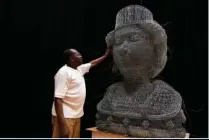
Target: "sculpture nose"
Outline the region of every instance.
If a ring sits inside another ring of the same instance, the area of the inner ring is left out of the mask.
[[[124,53],[127,54],[128,54],[129,50],[128,52],[128,48],[124,48]]]
[[[128,42],[126,41],[125,40],[122,47],[125,54],[128,54],[129,50],[128,46]]]

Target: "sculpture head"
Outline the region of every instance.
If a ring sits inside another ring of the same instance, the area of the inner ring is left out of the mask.
[[[116,19],[116,23],[115,30],[112,31],[107,35],[106,40],[107,44],[113,46],[113,58],[116,65],[123,77],[129,79],[140,77],[144,77],[153,78],[157,76],[161,72],[165,66],[167,59],[167,36],[164,29],[155,21],[153,20],[153,16],[151,12],[147,9],[141,6],[137,5],[130,5],[120,10],[117,15]]]

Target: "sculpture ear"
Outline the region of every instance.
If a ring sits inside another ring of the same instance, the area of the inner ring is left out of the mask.
[[[148,33],[150,37],[151,43],[153,47],[155,56],[155,60],[152,67],[150,68],[149,73],[149,78],[155,78],[164,68],[166,64],[167,60],[167,36],[166,32],[161,25],[160,25],[155,21],[147,21],[147,22],[140,24],[140,28],[144,29],[144,31]]]
[[[166,41],[164,42],[163,42],[159,44],[153,45],[155,57],[155,60],[152,67],[150,68],[149,73],[149,78],[154,78],[161,73],[161,72],[164,68],[166,64],[167,60],[167,41]]]

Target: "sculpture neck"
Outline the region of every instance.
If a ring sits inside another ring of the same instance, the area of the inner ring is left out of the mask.
[[[135,76],[137,77],[128,77],[124,78],[124,86],[126,90],[131,92],[131,91],[135,90],[139,90],[141,88],[146,88],[151,85],[152,85],[151,81],[149,80],[148,76],[139,77]]]

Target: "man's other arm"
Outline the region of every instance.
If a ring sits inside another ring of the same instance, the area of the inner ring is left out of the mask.
[[[64,114],[63,109],[63,98],[64,98],[66,94],[68,89],[67,85],[66,81],[67,83],[67,78],[63,75],[62,74],[58,74],[55,79],[55,91],[54,95],[55,101],[55,109],[58,121],[58,122],[60,129],[61,137],[68,137],[69,134],[67,126],[65,122]]]

